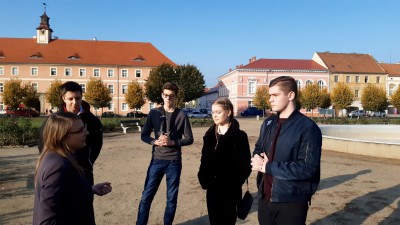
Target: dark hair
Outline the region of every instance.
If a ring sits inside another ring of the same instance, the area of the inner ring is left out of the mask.
[[[282,91],[286,94],[287,94],[291,91],[293,91],[295,94],[295,100],[298,96],[298,89],[297,84],[294,78],[289,76],[280,76],[270,81],[269,88],[274,87],[272,86],[278,85]]]
[[[73,81],[68,81],[66,82],[60,86],[60,90],[61,96],[64,96],[68,91],[73,92],[80,92],[81,95],[82,93],[82,87],[77,83]]]
[[[229,117],[229,120],[232,121],[233,117],[233,105],[229,99],[225,97],[223,97],[216,99],[212,104],[212,105],[217,104],[222,106],[224,110],[231,111],[231,113]]]
[[[162,89],[162,93],[165,89],[170,90],[175,92],[175,95],[177,95],[179,90],[178,86],[173,83],[169,82],[167,82],[163,85]]]

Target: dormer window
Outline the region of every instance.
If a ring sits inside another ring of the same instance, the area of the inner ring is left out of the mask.
[[[68,57],[67,58],[71,60],[80,60],[80,56],[77,54],[73,54],[75,55],[72,55]]]
[[[0,53],[0,58],[5,58],[4,54],[1,50]]]
[[[138,62],[142,62],[146,61],[143,56],[140,55],[136,57],[133,59],[133,61]]]
[[[42,59],[43,58],[41,54],[42,53],[36,53],[32,55],[29,57],[32,59]]]

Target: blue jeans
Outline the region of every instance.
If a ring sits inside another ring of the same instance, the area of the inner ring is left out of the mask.
[[[151,204],[165,173],[166,176],[167,192],[167,199],[165,211],[164,216],[164,225],[172,225],[174,218],[177,206],[177,202],[180,179],[181,172],[182,168],[182,164],[181,160],[166,160],[152,159],[148,169],[143,191],[142,196],[139,207],[136,225],[146,225],[148,221]]]

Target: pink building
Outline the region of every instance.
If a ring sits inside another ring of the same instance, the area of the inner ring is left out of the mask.
[[[238,115],[248,107],[253,105],[253,100],[258,86],[268,85],[271,80],[280,76],[291,76],[297,81],[299,89],[310,83],[317,83],[322,87],[329,88],[329,71],[325,68],[312,60],[286,59],[256,59],[256,57],[252,57],[247,65],[241,65],[219,77],[219,81],[222,85],[219,90],[219,96],[226,96],[231,100],[234,106],[234,115]]]

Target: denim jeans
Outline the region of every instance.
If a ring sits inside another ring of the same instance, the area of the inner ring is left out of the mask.
[[[164,225],[172,225],[176,211],[178,194],[182,164],[181,160],[166,160],[152,159],[148,169],[143,191],[142,196],[139,207],[136,225],[146,225],[148,221],[151,204],[165,173],[166,177],[167,193],[166,199],[167,198],[166,206],[164,216]]]

